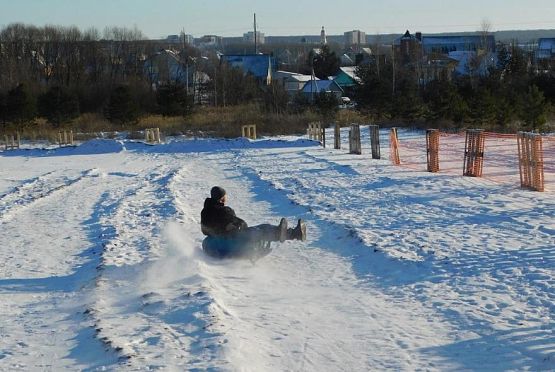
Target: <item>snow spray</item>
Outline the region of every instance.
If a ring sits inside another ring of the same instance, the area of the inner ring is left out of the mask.
[[[146,272],[142,287],[150,290],[166,288],[173,282],[183,280],[190,281],[198,278],[199,271],[198,264],[198,255],[194,239],[190,233],[184,229],[182,225],[175,221],[170,223],[163,229],[163,237],[160,249],[161,256],[157,261],[153,262]]]

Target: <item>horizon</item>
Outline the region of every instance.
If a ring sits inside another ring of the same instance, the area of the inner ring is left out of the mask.
[[[539,0],[531,4],[524,1],[511,1],[493,0],[486,5],[476,0],[469,0],[465,3],[445,4],[438,0],[423,1],[418,4],[406,4],[398,0],[391,1],[387,4],[359,3],[349,0],[337,5],[330,2],[318,3],[316,8],[311,5],[316,1],[306,1],[300,4],[291,0],[284,0],[278,4],[262,4],[249,0],[239,0],[231,4],[215,0],[207,1],[202,4],[187,4],[182,0],[166,0],[155,4],[142,0],[121,0],[117,2],[106,0],[99,0],[94,3],[65,0],[21,0],[16,3],[1,0],[4,9],[0,16],[0,28],[13,23],[21,23],[41,27],[46,25],[75,26],[81,30],[93,27],[101,31],[105,28],[115,26],[139,29],[148,39],[161,39],[184,32],[197,38],[206,35],[216,35],[226,37],[240,37],[245,33],[253,30],[253,14],[257,14],[257,30],[268,36],[293,36],[318,35],[323,25],[328,35],[339,35],[352,30],[361,30],[368,35],[387,34],[400,34],[406,31],[428,33],[456,33],[482,31],[484,24],[489,25],[489,32],[545,30],[555,29],[555,4],[546,0]],[[357,10],[337,18],[337,9]],[[287,19],[287,25],[280,20]]]

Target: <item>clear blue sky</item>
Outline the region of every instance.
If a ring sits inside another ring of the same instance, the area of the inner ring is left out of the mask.
[[[135,26],[151,39],[178,33],[182,30],[197,37],[206,34],[215,34],[225,36],[239,36],[252,29],[253,15],[256,11],[259,29],[267,35],[285,35],[318,34],[324,25],[328,34],[340,34],[351,29],[361,29],[369,34],[380,33],[401,33],[405,31],[440,32],[472,31],[479,30],[484,19],[489,21],[492,31],[512,29],[555,29],[555,0],[462,0],[458,1],[438,0],[333,0],[275,0],[271,1],[259,0],[111,0],[0,0],[0,27],[16,22],[40,26],[50,24],[67,26],[74,25],[82,29],[94,26],[101,31],[107,26]]]

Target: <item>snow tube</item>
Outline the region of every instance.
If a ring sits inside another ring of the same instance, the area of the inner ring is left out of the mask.
[[[208,237],[203,240],[202,247],[205,253],[211,257],[220,258],[245,258],[255,260],[265,256],[271,252],[270,241],[251,241],[237,237],[226,238],[222,237]]]

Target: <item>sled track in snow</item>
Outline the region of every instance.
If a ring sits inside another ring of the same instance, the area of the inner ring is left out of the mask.
[[[142,179],[138,185],[120,195],[107,197],[98,207],[99,234],[102,238],[102,256],[96,280],[95,292],[97,301],[90,306],[86,313],[94,320],[96,337],[112,350],[120,355],[120,363],[124,363],[131,369],[144,368],[146,361],[162,360],[171,356],[173,360],[185,362],[192,349],[199,355],[213,347],[214,343],[205,331],[211,322],[208,308],[213,304],[201,282],[179,284],[170,280],[157,288],[150,289],[148,281],[175,269],[170,266],[178,264],[165,257],[164,247],[168,243],[161,241],[162,229],[169,220],[179,220],[180,211],[176,206],[178,194],[175,183],[179,178],[179,169],[158,169]],[[156,354],[161,348],[167,355]],[[192,314],[204,314],[200,319]],[[150,344],[156,344],[157,348],[149,348]]]
[[[147,205],[143,205],[143,210],[138,207],[142,204],[141,197],[145,193],[156,189],[152,183],[172,176],[160,177],[153,173],[149,173],[148,175],[117,195],[106,194],[104,200],[98,204],[96,215],[102,253],[95,283],[96,302],[89,307],[88,313],[94,320],[96,337],[112,350],[120,354],[120,362],[125,362],[138,354],[129,345],[133,342],[117,334],[112,327],[118,318],[107,318],[111,309],[103,296],[107,295],[115,284],[113,277],[118,269],[141,264],[149,256],[151,247],[143,234],[152,234],[149,224],[146,220],[145,211],[150,211]]]
[[[0,197],[0,221],[9,218],[19,211],[31,206],[35,203],[56,193],[67,189],[92,174],[93,170],[91,169],[81,172],[79,176],[71,178],[62,173],[62,171],[52,171],[22,182],[21,184],[16,186],[10,191]]]

